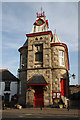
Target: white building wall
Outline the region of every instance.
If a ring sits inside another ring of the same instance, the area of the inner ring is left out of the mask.
[[[11,89],[10,88],[11,91],[11,95],[17,94],[17,90],[18,82],[11,82],[11,87],[10,85]]]
[[[0,87],[0,95],[3,96],[4,94],[5,86],[5,82],[0,82],[1,86]]]
[[[11,97],[16,94],[17,94],[18,84],[18,82],[11,82],[10,87],[10,91],[4,91],[5,89],[5,82],[0,82],[0,95],[3,96],[4,96],[5,93],[10,93],[10,97],[9,101],[11,101]]]

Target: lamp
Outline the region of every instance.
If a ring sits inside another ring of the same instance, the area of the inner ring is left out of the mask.
[[[76,75],[74,73],[73,72],[72,76],[74,80]]]
[[[72,77],[73,77],[74,80],[76,75],[73,73],[73,74],[68,73],[70,74],[69,78]]]

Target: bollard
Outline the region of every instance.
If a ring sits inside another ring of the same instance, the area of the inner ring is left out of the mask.
[[[67,100],[67,111],[69,111],[69,100]]]
[[[42,100],[41,102],[41,111],[42,109]]]

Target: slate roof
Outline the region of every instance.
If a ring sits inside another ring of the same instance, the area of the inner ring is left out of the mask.
[[[0,80],[2,76],[2,81],[19,81],[19,79],[14,76],[8,69],[0,69]]]
[[[28,45],[28,41],[27,39],[25,43],[24,43],[22,47],[27,47]]]
[[[44,75],[35,75],[29,79],[27,83],[28,84],[47,84],[47,83],[44,77],[42,76]]]
[[[21,49],[24,48],[28,47],[28,40],[26,40],[22,47],[21,47],[18,49],[19,53]]]

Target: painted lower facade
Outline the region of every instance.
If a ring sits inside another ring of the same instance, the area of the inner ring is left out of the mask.
[[[17,95],[18,89],[18,83],[16,82],[11,82],[10,86],[10,90],[5,91],[5,82],[1,82],[1,92],[0,94],[2,97],[3,95],[5,99],[5,95],[8,94],[9,96],[8,102],[11,102],[12,95],[13,97],[16,93]]]
[[[19,47],[20,57],[20,69],[18,69],[20,82],[20,87],[19,104],[24,105],[36,107],[45,106],[49,106],[55,104],[53,103],[58,103],[62,98],[64,105],[67,105],[67,100],[69,93],[69,74],[68,76],[69,66],[68,49],[66,44],[62,43],[58,36],[57,37],[56,31],[53,35],[51,30],[50,32],[48,29],[48,21],[45,20],[45,16],[42,12],[41,14],[37,15],[37,19],[33,26],[32,32],[30,34],[26,34],[27,38],[26,42],[24,44],[20,49]],[[40,30],[39,28],[40,26]],[[45,28],[46,26],[46,30]]]
[[[17,98],[16,97],[18,96],[19,86],[19,79],[14,76],[8,69],[0,69],[0,76],[2,76],[2,78],[0,78],[1,82],[0,83],[1,88],[0,86],[0,95],[2,98],[2,102],[6,103],[10,103],[11,102],[13,97]]]

